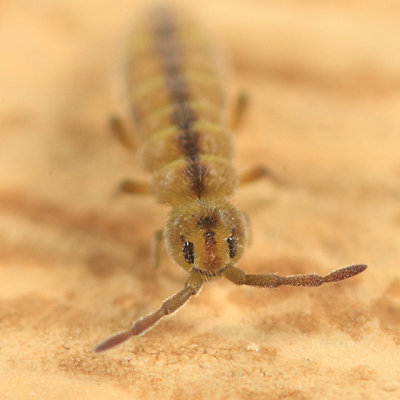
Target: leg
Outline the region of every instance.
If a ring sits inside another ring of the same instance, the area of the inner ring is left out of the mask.
[[[239,181],[239,186],[244,185],[258,180],[262,178],[267,178],[273,181],[275,184],[282,185],[283,183],[271,170],[264,166],[256,166],[245,172],[240,176]]]
[[[174,295],[166,299],[159,310],[145,316],[133,323],[130,329],[114,335],[97,345],[94,350],[96,352],[101,352],[109,349],[125,341],[131,337],[143,334],[151,328],[164,317],[174,313],[190,299],[194,295],[199,291],[203,283],[203,278],[200,273],[192,272],[183,289]]]
[[[230,123],[230,128],[231,130],[236,132],[240,127],[243,121],[243,118],[248,107],[249,99],[247,94],[243,92],[241,92],[237,97],[233,106]]]
[[[248,107],[249,101],[248,95],[242,91],[237,97],[232,111],[230,125],[230,129],[233,131],[237,131],[242,123],[245,114]],[[246,184],[257,180],[261,178],[266,177],[270,179],[277,184],[282,184],[282,181],[268,168],[264,166],[257,166],[241,175],[239,181],[239,185]]]
[[[153,258],[153,265],[155,269],[158,269],[160,264],[160,255],[161,247],[163,236],[163,231],[162,229],[155,231],[152,242],[151,251]]]
[[[137,144],[128,132],[125,126],[120,118],[113,114],[109,119],[109,128],[112,133],[119,141],[124,147],[133,152],[135,152],[137,148]]]
[[[325,276],[321,276],[313,274],[297,275],[282,277],[275,274],[246,274],[240,269],[233,266],[230,267],[225,271],[224,276],[229,280],[238,285],[246,285],[270,288],[275,288],[282,285],[315,287],[330,282],[335,282],[349,278],[362,272],[368,267],[361,264],[359,265],[353,265],[337,270],[336,270]]]
[[[146,182],[135,181],[129,180],[125,180],[121,182],[117,188],[117,193],[121,193],[122,192],[128,194],[138,194],[145,195],[152,194],[152,190],[150,185]]]
[[[126,128],[119,117],[112,115],[109,120],[109,127],[111,131],[123,146],[133,152],[137,150],[137,144],[128,133]],[[116,195],[122,192],[132,194],[153,194],[150,186],[148,183],[129,180],[125,180],[121,182],[116,191]]]

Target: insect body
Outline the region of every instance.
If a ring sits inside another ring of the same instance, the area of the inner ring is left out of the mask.
[[[126,340],[131,336],[142,334],[152,327],[162,318],[173,313],[199,291],[204,282],[212,278],[223,276],[236,284],[272,288],[282,285],[301,286],[318,286],[326,282],[334,282],[354,276],[365,269],[366,265],[354,265],[335,271],[324,277],[316,275],[304,275],[281,277],[274,274],[250,275],[235,267],[248,243],[249,235],[247,218],[228,201],[237,184],[238,180],[231,161],[232,149],[231,137],[224,123],[224,109],[225,97],[210,47],[198,31],[182,17],[168,9],[159,8],[154,11],[142,30],[132,37],[128,51],[127,83],[130,106],[136,126],[142,140],[141,156],[144,166],[152,175],[152,191],[160,202],[172,206],[163,234],[168,252],[175,262],[190,274],[183,289],[164,301],[160,309],[136,321],[129,330],[116,334],[98,345],[96,351],[106,350]]]

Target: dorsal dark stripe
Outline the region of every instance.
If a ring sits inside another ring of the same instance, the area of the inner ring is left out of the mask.
[[[169,97],[175,106],[174,110],[171,114],[171,122],[178,127],[179,131],[177,138],[178,145],[188,164],[185,171],[191,182],[191,189],[199,199],[205,189],[204,179],[207,172],[206,167],[200,162],[199,157],[200,150],[199,143],[200,133],[192,129],[193,123],[197,118],[194,110],[190,108],[188,101],[189,101],[188,83],[185,77],[182,73],[183,67],[183,59],[184,51],[180,42],[176,35],[177,29],[173,14],[167,9],[163,9],[155,15],[153,33],[155,37],[155,51],[165,75],[167,88]]]
[[[182,103],[182,104],[187,102],[189,97],[188,94],[187,83],[185,79],[180,72],[175,72],[171,74],[167,74],[166,79],[167,86],[170,98],[176,103]]]
[[[218,220],[217,214],[214,211],[212,214],[200,217],[200,218],[197,223],[198,226],[203,229],[209,230],[216,227]]]
[[[186,157],[188,162],[188,166],[186,167],[185,172],[190,179],[192,183],[191,187],[193,192],[197,195],[198,198],[201,198],[202,193],[205,191],[205,179],[207,172],[207,168],[203,164],[199,162],[199,157],[196,155]]]
[[[208,231],[206,231],[203,235],[205,242],[205,246],[208,251],[206,252],[210,253],[212,252],[214,248],[217,243],[215,239],[215,232],[210,230]]]
[[[182,130],[180,134],[179,134],[177,138],[179,147],[183,154],[187,157],[192,157],[192,162],[194,157],[198,162],[198,157],[197,157],[199,149],[198,142],[199,136],[197,132],[190,129],[186,130]]]
[[[171,115],[171,119],[174,124],[179,127],[179,129],[187,131],[192,127],[193,123],[196,119],[194,111],[187,103],[183,103],[176,106]]]

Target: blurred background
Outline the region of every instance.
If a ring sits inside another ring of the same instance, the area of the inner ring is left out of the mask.
[[[348,281],[313,289],[283,288],[268,291],[237,287],[222,280],[208,285],[188,306],[147,334],[107,354],[93,355],[93,345],[116,330],[124,329],[132,320],[160,306],[163,299],[181,289],[186,276],[163,252],[160,270],[151,269],[151,235],[164,224],[168,209],[151,198],[115,195],[115,187],[124,178],[148,179],[135,157],[120,146],[107,129],[108,117],[114,112],[129,120],[124,102],[121,71],[124,55],[124,40],[149,2],[119,0],[112,2],[64,0],[3,0],[0,5],[0,386],[1,399],[134,398],[314,398],[399,398],[400,286],[398,263],[400,259],[400,134],[400,3],[373,0],[327,1],[206,0],[198,3],[173,2],[190,10],[211,37],[225,59],[227,92],[232,100],[240,90],[249,94],[250,104],[243,126],[235,136],[238,172],[259,164],[267,165],[286,183],[282,188],[263,180],[240,189],[233,200],[252,220],[252,243],[240,265],[248,272],[290,274],[313,272],[324,275],[333,269],[356,263],[368,263],[368,271]]]

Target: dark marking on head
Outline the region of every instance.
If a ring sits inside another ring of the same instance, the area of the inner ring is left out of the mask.
[[[217,243],[215,239],[215,232],[210,230],[207,230],[203,235],[207,252],[213,252],[214,250],[214,248]]]
[[[203,216],[199,219],[197,224],[200,228],[204,229],[209,230],[212,228],[215,228],[217,224],[217,220],[216,215],[212,215],[214,214],[211,215]]]

